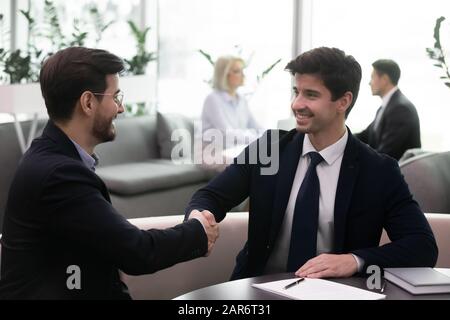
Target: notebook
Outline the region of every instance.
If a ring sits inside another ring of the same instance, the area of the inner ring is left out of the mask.
[[[297,278],[292,278],[290,279],[251,285],[254,287],[287,297],[292,299],[301,300],[373,300],[384,299],[385,295],[334,282],[321,279],[313,279],[307,278],[295,285],[285,290],[285,286],[299,279]]]
[[[438,272],[439,269],[427,268],[384,268],[384,278],[389,281],[399,286],[412,294],[425,294],[446,293],[450,293],[450,276],[446,275],[445,272]]]

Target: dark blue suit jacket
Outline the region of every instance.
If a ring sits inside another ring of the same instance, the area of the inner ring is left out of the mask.
[[[196,219],[169,229],[142,231],[132,225],[112,207],[107,190],[102,180],[82,162],[76,148],[67,136],[50,121],[42,136],[36,139],[21,160],[10,189],[3,228],[1,266],[0,299],[130,299],[127,289],[120,279],[118,269],[133,275],[155,272],[179,262],[202,256],[207,252],[207,238],[200,222]],[[81,289],[69,289],[66,282],[73,273],[67,268],[73,264],[80,268]]]
[[[387,156],[378,153],[358,140],[350,132],[344,153],[337,186],[334,217],[334,242],[333,254],[353,253],[364,259],[366,269],[370,264],[382,267],[434,266],[438,253],[434,237],[426,218],[412,196],[395,160]],[[186,216],[194,209],[206,209],[213,213],[218,221],[224,219],[227,212],[249,196],[250,202],[248,236],[248,241],[237,257],[236,264],[232,279],[261,275],[264,270],[283,220],[303,144],[304,134],[297,133],[295,129],[289,132],[281,131],[275,142],[270,142],[273,132],[269,131],[259,141],[259,147],[265,144],[270,152],[276,152],[275,146],[279,148],[280,161],[279,172],[274,175],[262,175],[260,170],[265,162],[258,158],[257,164],[232,164],[204,188],[195,193],[186,211]],[[383,228],[386,230],[392,242],[381,247],[378,247]],[[248,147],[244,152],[246,159],[250,159],[248,152],[253,147]]]

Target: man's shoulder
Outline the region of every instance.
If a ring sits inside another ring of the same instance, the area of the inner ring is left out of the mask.
[[[87,169],[82,162],[62,152],[58,146],[43,137],[42,137],[35,140],[29,150],[24,155],[20,161],[17,171],[18,174],[22,173],[30,177],[40,177],[41,179],[50,174],[59,168],[69,167],[74,168]]]
[[[409,100],[405,94],[404,94],[399,90],[397,90],[396,94],[394,94],[390,101],[391,102],[396,105],[396,108],[402,108],[402,107],[406,110],[412,111],[414,110],[415,111],[416,109],[413,103]]]

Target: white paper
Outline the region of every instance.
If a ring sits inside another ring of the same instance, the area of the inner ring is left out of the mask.
[[[434,270],[439,272],[449,277],[450,277],[450,268],[434,268]]]
[[[283,289],[286,285],[295,281],[299,278],[293,278],[289,279],[258,284],[253,284],[252,286],[293,299],[302,300],[374,300],[383,299],[387,296],[380,294],[327,280],[305,278],[305,280],[294,286],[287,289]]]

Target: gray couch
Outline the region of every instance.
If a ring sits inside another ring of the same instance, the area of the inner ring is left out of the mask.
[[[178,115],[164,115],[158,114],[153,116],[146,116],[135,118],[126,118],[116,121],[117,136],[115,141],[99,145],[96,149],[100,162],[96,172],[105,182],[109,189],[113,204],[118,211],[128,218],[181,214],[195,191],[203,186],[213,177],[214,173],[193,164],[174,164],[170,157],[173,144],[170,139],[173,129],[184,129],[189,131],[193,138],[193,123],[186,118]]]
[[[450,185],[450,152],[428,152],[419,154],[399,163],[402,174],[403,174],[412,194],[421,207],[424,212],[433,213],[450,213],[450,199],[449,195]]]
[[[215,174],[195,165],[178,165],[173,163],[170,158],[170,152],[173,144],[170,140],[171,131],[176,128],[183,128],[193,133],[193,122],[186,118],[178,115],[167,115],[156,114],[147,116],[116,119],[117,136],[115,141],[99,145],[95,150],[101,159],[96,172],[105,182],[109,189],[114,207],[127,218],[134,218],[167,215],[177,215],[182,214],[190,198],[195,191],[206,184]],[[0,129],[0,229],[3,224],[3,218],[9,187],[21,156],[20,149],[13,123],[2,123]],[[25,137],[27,137],[31,122],[22,122]],[[47,120],[40,120],[37,132],[39,136]]]

